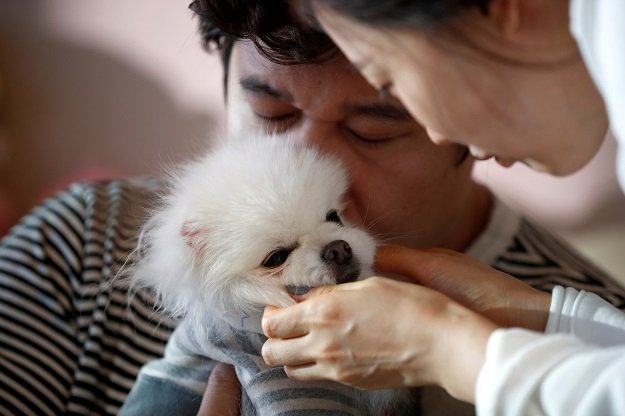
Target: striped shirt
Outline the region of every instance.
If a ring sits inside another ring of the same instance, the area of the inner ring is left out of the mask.
[[[139,231],[162,188],[160,181],[143,179],[72,185],[69,190],[48,200],[25,217],[0,243],[0,411],[1,415],[117,414],[144,363],[162,356],[165,344],[177,322],[154,309],[154,297],[149,291],[139,291],[130,296],[124,285],[118,285],[115,278],[136,247]],[[467,253],[540,289],[549,290],[556,284],[593,291],[622,309],[625,304],[625,290],[562,242],[512,213],[498,202],[487,227]],[[422,400],[424,414],[436,407],[437,394],[428,396],[425,388]]]

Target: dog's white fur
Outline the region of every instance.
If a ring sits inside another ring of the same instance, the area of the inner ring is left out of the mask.
[[[169,193],[165,198],[163,207],[152,217],[143,232],[141,257],[133,272],[134,283],[154,288],[169,312],[186,316],[199,322],[218,311],[228,310],[246,314],[260,311],[268,304],[284,307],[295,303],[286,290],[287,285],[311,287],[336,283],[328,267],[322,260],[321,251],[330,241],[343,240],[348,243],[361,267],[361,278],[370,277],[376,242],[366,232],[344,222],[344,226],[325,220],[328,211],[337,210],[340,215],[348,182],[346,174],[338,160],[294,143],[283,137],[256,135],[226,139],[201,159],[186,165],[172,176]],[[268,269],[260,265],[269,253],[278,248],[293,248],[283,267]]]
[[[345,170],[337,159],[321,155],[315,150],[294,144],[286,138],[260,134],[252,137],[238,137],[227,139],[203,157],[182,167],[171,179],[169,193],[142,232],[140,258],[132,272],[132,284],[154,288],[167,312],[192,319],[194,330],[202,331],[207,321],[226,312],[244,315],[259,314],[265,305],[288,306],[295,302],[286,289],[288,285],[312,287],[336,283],[329,266],[322,260],[322,250],[331,241],[342,240],[348,243],[360,268],[359,280],[371,276],[375,248],[375,240],[364,231],[344,221],[342,226],[325,218],[332,209],[341,213],[348,182]],[[375,414],[400,399],[402,393],[387,390],[374,392],[357,391],[365,408]],[[263,268],[262,263],[269,253],[278,248],[293,248],[283,266],[273,269]]]

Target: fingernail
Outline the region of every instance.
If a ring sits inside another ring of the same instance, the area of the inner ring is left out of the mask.
[[[265,342],[262,347],[261,350],[261,356],[265,362],[268,366],[272,366],[272,365],[268,356],[266,353],[266,349],[265,347],[267,344],[267,342]]]

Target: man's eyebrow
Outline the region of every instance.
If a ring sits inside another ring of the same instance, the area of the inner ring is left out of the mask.
[[[263,95],[267,95],[272,97],[289,101],[292,101],[292,97],[288,94],[278,90],[273,87],[267,83],[253,76],[249,76],[241,79],[239,83],[244,90],[250,92],[254,94]]]
[[[414,121],[414,119],[406,109],[400,106],[389,104],[364,104],[362,105],[349,105],[345,106],[344,111],[349,114],[371,116],[371,117],[401,121]]]

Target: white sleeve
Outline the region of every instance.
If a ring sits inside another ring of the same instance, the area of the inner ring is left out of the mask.
[[[579,291],[575,289],[556,286],[553,290],[548,322],[545,330],[546,334],[561,333],[570,334],[588,343],[604,346],[625,345],[625,313],[595,294],[583,290]]]
[[[610,122],[610,127],[619,144],[617,171],[621,187],[625,192],[625,49],[622,42],[625,37],[625,0],[570,0],[570,29],[577,42],[581,53],[589,71],[605,102]]]
[[[476,382],[476,410],[479,415],[625,415],[625,343],[619,341],[625,340],[625,314],[593,294],[581,291],[558,288],[554,290],[548,327],[549,334],[542,334],[521,329],[499,329],[492,334],[488,342],[485,363]]]

